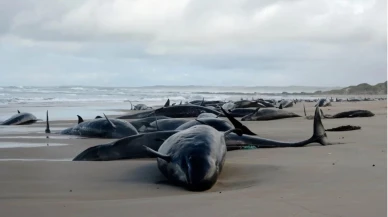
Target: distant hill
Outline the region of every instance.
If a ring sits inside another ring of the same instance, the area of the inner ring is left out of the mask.
[[[362,83],[358,85],[354,86],[344,87],[346,88],[332,90],[328,91],[317,91],[313,93],[316,94],[322,94],[343,95],[378,95],[387,94],[387,81],[383,83],[379,83],[375,85],[371,85],[366,83]]]

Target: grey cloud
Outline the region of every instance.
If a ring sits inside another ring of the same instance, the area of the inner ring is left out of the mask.
[[[158,0],[117,1],[88,0],[56,1],[45,0],[33,1],[24,0],[6,3],[0,10],[0,58],[0,62],[11,72],[25,73],[32,72],[45,74],[48,80],[55,80],[56,76],[66,72],[74,74],[70,82],[76,82],[81,74],[88,75],[97,82],[114,83],[126,83],[115,79],[127,79],[132,81],[127,84],[145,83],[145,84],[197,82],[220,83],[251,83],[260,82],[264,84],[310,83],[332,85],[349,84],[363,82],[378,82],[386,78],[386,1],[382,0],[375,1],[297,0],[256,1],[252,0],[231,0],[203,1],[175,0],[167,4]],[[202,78],[211,73],[215,75],[217,79],[205,82]],[[28,67],[12,64],[18,60],[24,61]],[[19,80],[13,75],[8,75],[10,80]],[[10,50],[14,51],[15,55],[9,55]]]

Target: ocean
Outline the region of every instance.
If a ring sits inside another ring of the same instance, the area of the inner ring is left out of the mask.
[[[173,103],[183,103],[194,100],[219,100],[223,101],[244,99],[261,98],[296,98],[300,99],[313,98],[318,97],[306,95],[300,96],[295,95],[291,96],[281,95],[282,91],[289,92],[313,92],[319,90],[330,90],[334,87],[299,87],[295,86],[287,87],[221,87],[199,86],[163,86],[141,87],[102,87],[80,86],[57,86],[47,87],[25,86],[4,86],[0,88],[0,120],[3,120],[15,113],[17,109],[30,112],[36,113],[38,118],[44,119],[46,109],[50,110],[50,117],[54,120],[60,120],[72,118],[75,119],[77,114],[86,116],[91,118],[97,115],[107,114],[118,115],[131,108],[131,102],[134,106],[139,103],[143,103],[149,106],[163,105],[168,98]],[[280,94],[275,96],[269,94]]]
[[[141,102],[151,106],[163,104],[168,99],[173,102],[182,102],[205,99],[206,100],[234,100],[242,98],[283,98],[286,96],[269,96],[262,93],[268,93],[272,94],[276,93],[280,94],[284,91],[289,92],[313,92],[317,90],[328,90],[332,88],[312,87],[203,87],[199,86],[175,87],[162,86],[146,87],[95,87],[73,86],[43,87],[25,86],[10,86],[6,87],[0,87],[0,105],[13,104],[50,103],[50,102],[63,103],[112,102],[128,102],[137,103]],[[307,96],[289,96],[292,98],[315,98],[312,96]]]

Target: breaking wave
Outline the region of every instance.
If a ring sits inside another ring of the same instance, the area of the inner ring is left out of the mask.
[[[82,103],[93,102],[151,102],[163,104],[168,99],[177,103],[195,100],[200,100],[204,98],[207,100],[219,100],[224,101],[252,98],[266,98],[265,95],[258,93],[258,91],[252,91],[245,88],[233,90],[229,87],[223,89],[219,87],[215,88],[197,87],[170,87],[166,86],[148,87],[138,87],[134,88],[128,87],[91,87],[69,86],[45,87],[21,86],[8,86],[6,87],[0,87],[0,104],[18,104],[64,102],[78,102]],[[285,96],[271,96],[271,98],[280,98]],[[301,96],[300,98],[314,98],[307,96]]]

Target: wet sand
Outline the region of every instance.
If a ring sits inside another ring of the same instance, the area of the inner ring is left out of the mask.
[[[124,216],[293,216],[309,217],[320,216],[378,217],[386,216],[387,138],[387,101],[374,101],[372,102],[348,102],[334,103],[332,107],[322,108],[325,114],[334,114],[338,112],[353,109],[369,109],[377,115],[370,118],[336,119],[324,119],[323,123],[326,129],[348,124],[362,126],[361,130],[342,132],[327,132],[330,141],[345,143],[331,146],[322,146],[315,144],[307,147],[242,150],[228,152],[224,169],[216,185],[207,192],[194,193],[168,184],[158,170],[155,159],[130,160],[106,162],[72,162],[71,159],[88,147],[113,141],[109,139],[95,139],[56,135],[50,135],[48,139],[44,133],[45,123],[38,123],[28,126],[0,127],[0,209],[3,216]],[[252,131],[265,138],[287,141],[298,141],[312,136],[313,122],[302,117],[270,121],[244,122]],[[76,124],[77,120],[51,121],[52,132]],[[302,115],[304,109],[299,102],[295,107],[286,109]],[[312,115],[314,110],[313,103],[305,103],[308,114]],[[45,144],[40,147],[14,147],[18,145],[25,146],[36,144]]]

